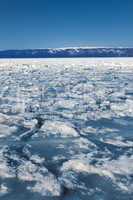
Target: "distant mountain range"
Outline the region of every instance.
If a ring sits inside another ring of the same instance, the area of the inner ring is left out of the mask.
[[[0,58],[59,58],[78,57],[133,57],[133,48],[124,48],[120,47],[116,48],[109,48],[97,47],[99,48],[94,47],[90,48],[91,47],[78,47],[74,48],[60,48],[42,49],[34,49],[10,50],[0,50]]]

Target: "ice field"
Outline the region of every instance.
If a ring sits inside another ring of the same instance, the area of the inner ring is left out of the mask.
[[[0,60],[0,200],[104,200],[133,200],[133,58],[74,58],[72,59],[32,59]]]

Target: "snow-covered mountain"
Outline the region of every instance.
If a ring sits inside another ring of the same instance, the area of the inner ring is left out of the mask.
[[[125,48],[121,47],[115,48],[111,48],[97,47],[99,48],[93,47],[76,47],[74,48],[58,48],[40,49],[31,49],[13,50],[1,50],[0,53],[0,58],[53,58],[60,57],[58,58],[69,57],[133,57],[133,48]]]

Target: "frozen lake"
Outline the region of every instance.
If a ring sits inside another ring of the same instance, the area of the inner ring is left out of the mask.
[[[0,62],[0,200],[85,200],[132,200],[133,194],[133,58],[83,58],[63,59],[1,59]]]

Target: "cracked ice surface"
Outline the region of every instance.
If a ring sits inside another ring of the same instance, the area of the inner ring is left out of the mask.
[[[132,199],[133,193],[133,80],[133,58],[86,58],[82,59],[54,59],[0,60],[0,200],[45,200],[59,199],[66,200],[128,200]]]

